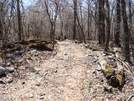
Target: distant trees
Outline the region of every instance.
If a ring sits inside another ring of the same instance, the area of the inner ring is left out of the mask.
[[[83,42],[86,43],[91,40],[95,40],[96,41],[103,46],[104,46],[106,52],[109,48],[109,41],[114,41],[115,45],[115,46],[119,47],[120,46],[123,50],[124,48],[124,56],[127,61],[130,61],[133,51],[133,40],[134,27],[133,23],[134,11],[133,12],[134,6],[133,7],[134,3],[132,0],[115,0],[117,1],[109,0],[33,0],[33,2],[28,6],[23,4],[23,0],[1,0],[0,3],[0,36],[4,36],[0,38],[3,38],[10,39],[10,41],[21,40],[27,38],[27,39],[40,38],[45,38],[53,40],[57,39],[61,36],[65,35],[70,39],[75,39]]]

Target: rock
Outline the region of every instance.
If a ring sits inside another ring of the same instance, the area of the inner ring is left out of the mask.
[[[6,72],[6,68],[5,68],[1,66],[0,67],[0,76],[4,74]]]
[[[42,96],[47,95],[45,93],[41,93],[40,96]]]
[[[22,55],[23,52],[21,51],[15,51],[15,55]]]
[[[57,73],[57,70],[53,68],[51,69],[50,70],[51,75],[53,73]]]
[[[26,47],[26,51],[30,51],[30,47]]]
[[[92,74],[95,74],[96,73],[96,69],[95,68],[92,72]]]
[[[32,52],[30,53],[34,53],[38,50],[34,49],[30,51]]]
[[[100,65],[96,65],[99,67],[95,69],[98,71],[101,71],[102,69]]]
[[[10,66],[11,64],[11,62],[7,62],[6,66]]]
[[[92,89],[89,91],[93,94],[97,93],[97,91]]]
[[[48,95],[48,99],[51,100],[54,98],[55,94],[50,94],[52,95]]]
[[[3,81],[0,81],[0,84],[7,84]]]
[[[40,54],[37,52],[33,55],[38,56]]]
[[[14,67],[5,67],[6,71],[9,72],[14,72]]]
[[[34,96],[34,94],[30,94],[29,97],[29,98],[33,98]]]
[[[24,82],[23,80],[22,85],[25,84],[25,80]]]
[[[22,63],[24,60],[25,59],[22,59],[18,60],[18,63]]]
[[[40,99],[44,99],[44,96],[40,96]]]
[[[36,83],[38,84],[35,84],[35,86],[40,86],[40,83]]]
[[[114,59],[114,57],[112,56],[108,56],[107,55],[108,59]]]
[[[34,68],[37,72],[41,71],[41,68]]]
[[[44,79],[41,77],[35,77],[33,78],[39,82],[40,82]]]
[[[13,80],[13,78],[10,78],[6,80],[8,81],[6,82],[11,83]]]

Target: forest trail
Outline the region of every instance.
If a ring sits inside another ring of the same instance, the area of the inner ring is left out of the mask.
[[[80,101],[84,99],[82,91],[83,87],[85,86],[84,81],[86,78],[86,72],[88,67],[87,62],[86,50],[83,46],[83,48],[79,45],[74,43],[74,42],[67,40],[66,41],[58,42],[57,49],[57,54],[53,57],[47,60],[46,60],[40,64],[41,69],[39,69],[39,72],[35,74],[36,73],[33,73],[27,74],[26,79],[21,80],[17,81],[18,82],[13,85],[10,85],[10,87],[6,89],[8,89],[8,95],[6,95],[5,99],[13,99],[13,101],[41,101],[39,100],[46,101],[50,101],[48,100],[55,101]],[[6,101],[8,100],[3,100]]]
[[[86,49],[83,43],[79,44],[74,43],[73,41],[67,40],[65,41],[58,41],[57,45],[56,46],[56,55],[52,56],[48,59],[43,60],[39,62],[39,59],[43,58],[43,54],[40,56],[33,56],[32,58],[31,52],[33,55],[33,50],[27,53],[31,55],[32,60],[27,61],[31,64],[35,64],[34,67],[37,72],[25,72],[27,69],[23,66],[19,67],[21,71],[19,72],[23,71],[22,78],[15,81],[11,83],[1,84],[0,82],[0,101],[118,101],[118,99],[122,99],[128,97],[129,94],[130,93],[133,93],[132,89],[130,86],[130,91],[128,91],[129,93],[125,93],[126,89],[124,92],[117,92],[112,94],[107,92],[108,93],[104,93],[105,82],[103,82],[103,75],[100,71],[100,69],[95,61],[97,61],[97,56],[94,51],[89,50],[91,49]],[[49,52],[47,56],[50,54]]]

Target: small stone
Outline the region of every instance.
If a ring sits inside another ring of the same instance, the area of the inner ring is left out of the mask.
[[[99,67],[95,69],[98,71],[101,71],[102,70],[100,65],[96,65]]]
[[[52,95],[48,95],[48,99],[51,100],[54,98],[55,94],[50,94]]]
[[[11,64],[11,62],[7,62],[6,66],[10,66]]]
[[[92,74],[95,74],[96,73],[96,69],[95,68],[92,72]]]
[[[34,68],[37,72],[41,71],[41,68]]]
[[[40,96],[42,96],[47,95],[45,93],[41,93]]]
[[[10,83],[14,80],[11,78],[10,78],[6,80],[8,81],[6,82]]]
[[[97,91],[92,89],[91,90],[92,95],[93,94],[97,93]]]
[[[40,99],[44,99],[44,96],[40,96]]]
[[[40,53],[35,53],[35,56],[38,56],[39,54]]]
[[[34,85],[39,86],[41,85],[38,83]]]
[[[113,59],[113,56],[108,56],[108,59]]]
[[[22,59],[18,60],[18,63],[22,63],[24,60],[25,59]]]
[[[30,47],[26,47],[26,51],[30,51]]]
[[[22,55],[23,52],[21,51],[15,51],[15,55]]]
[[[57,73],[57,70],[53,68],[51,69],[50,70],[51,75],[53,73]]]
[[[29,98],[33,98],[35,96],[32,94],[30,94]]]
[[[6,71],[9,72],[14,72],[14,67],[5,67]]]
[[[22,85],[26,83],[24,82],[23,80]]]
[[[5,68],[0,66],[0,75],[3,75],[6,71],[6,69]]]

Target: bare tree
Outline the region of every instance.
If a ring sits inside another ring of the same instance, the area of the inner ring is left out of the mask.
[[[99,32],[99,44],[104,44],[105,42],[105,23],[104,10],[104,6],[105,0],[98,0],[99,5],[98,12],[99,13],[98,16],[98,22],[99,30],[98,28]]]
[[[73,32],[73,39],[76,39],[76,26],[77,14],[77,0],[73,0],[74,6],[74,19]]]
[[[129,43],[130,35],[128,25],[126,11],[126,4],[125,0],[121,0],[122,14],[123,21],[124,35],[124,45],[125,57],[126,61],[130,62],[130,52]]]
[[[20,41],[22,39],[21,35],[22,37],[22,27],[21,18],[20,5],[20,0],[17,0],[17,11],[18,23],[18,36]]]
[[[110,1],[106,0],[107,14],[106,16],[105,14],[107,25],[107,29],[106,27],[107,31],[107,36],[106,40],[105,51],[109,50],[108,49],[110,37],[110,24],[111,26],[110,17],[110,9],[109,2]]]
[[[116,8],[116,31],[114,36],[115,38],[115,44],[118,46],[120,46],[120,38],[119,40],[120,36],[120,24],[121,20],[120,9],[120,0],[116,0],[116,5],[117,3]]]

